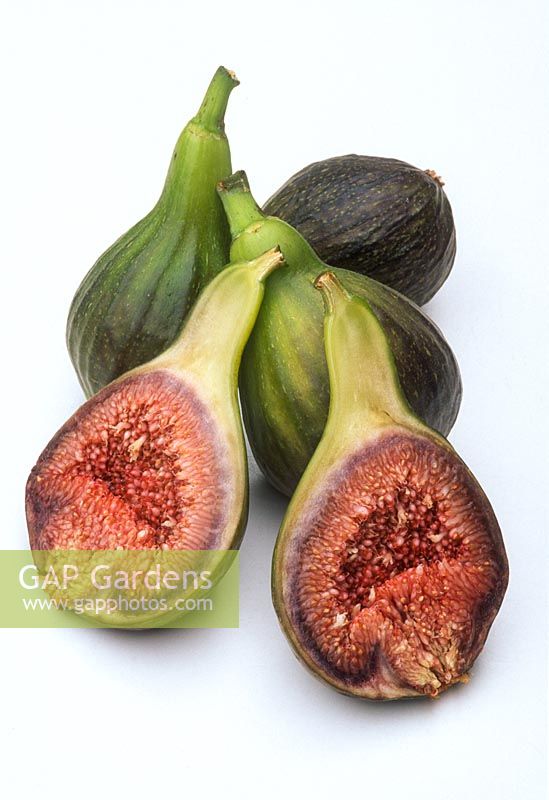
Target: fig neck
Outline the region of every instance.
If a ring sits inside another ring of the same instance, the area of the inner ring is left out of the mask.
[[[217,69],[210,83],[198,112],[190,123],[204,130],[218,134],[224,134],[224,119],[229,97],[232,91],[239,83],[234,73],[222,66]]]
[[[224,116],[231,91],[238,83],[233,73],[221,66],[216,72],[207,90],[198,112],[181,132],[174,149],[165,183],[158,205],[164,208],[165,213],[178,217],[184,215],[189,203],[194,207],[199,206],[206,196],[211,204],[211,195],[215,198],[214,188],[218,180],[231,169],[231,163],[229,145],[224,132]],[[192,198],[188,189],[189,183],[193,184]]]
[[[368,303],[363,299],[348,293],[333,272],[327,271],[316,278],[315,285],[322,293],[325,307],[324,338],[330,385],[330,406],[327,427],[332,429],[329,438],[335,437],[346,444],[355,443],[369,434],[373,437],[384,428],[394,424],[416,429],[425,427],[412,411],[402,392],[393,356],[384,331]]]
[[[218,189],[229,224],[232,239],[231,254],[234,259],[249,259],[254,258],[276,245],[280,246],[288,268],[294,268],[315,277],[325,266],[318,258],[310,246],[297,230],[284,221],[275,217],[265,215],[252,196],[245,172],[241,171],[218,183]]]
[[[283,264],[283,256],[277,247],[252,260],[229,265],[205,288],[195,304],[179,336],[171,347],[155,361],[154,368],[167,367],[185,376],[192,375],[194,380],[202,385],[211,393],[218,391],[226,395],[228,381],[236,393],[238,369],[242,352],[253,327],[264,293],[263,285],[268,275]]]

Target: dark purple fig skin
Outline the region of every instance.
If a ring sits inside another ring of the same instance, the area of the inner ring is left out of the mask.
[[[310,164],[290,178],[266,203],[263,210],[269,215],[279,217],[297,229],[326,263],[365,275],[395,289],[421,306],[431,299],[448,277],[456,255],[456,237],[452,211],[441,180],[432,170],[425,171],[399,160],[350,154]]]

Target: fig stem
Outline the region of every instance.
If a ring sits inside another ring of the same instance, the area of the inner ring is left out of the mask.
[[[268,275],[280,266],[284,265],[284,257],[278,245],[253,260],[252,260],[247,263],[248,268],[256,272],[256,276],[259,281],[263,281]]]
[[[217,190],[222,201],[230,227],[231,235],[233,239],[239,235],[248,227],[254,223],[260,222],[267,217],[257,204],[251,193],[249,184],[245,171],[239,171],[219,182],[217,186]]]
[[[328,270],[318,275],[314,282],[314,286],[321,291],[326,313],[330,313],[334,311],[338,303],[342,301],[346,301],[351,299],[350,295],[338,280],[332,271]]]
[[[223,133],[224,129],[224,119],[229,97],[232,91],[239,83],[234,73],[221,65],[215,73],[210,83],[200,107],[192,122],[207,130],[214,132]]]
[[[330,383],[330,404],[328,425],[336,429],[335,438],[342,437],[344,431],[354,438],[357,426],[363,433],[368,427],[373,431],[390,421],[416,428],[422,424],[415,417],[402,393],[394,360],[386,335],[371,307],[363,298],[348,293],[333,271],[326,271],[317,276],[314,286],[322,292],[325,306],[324,338]]]

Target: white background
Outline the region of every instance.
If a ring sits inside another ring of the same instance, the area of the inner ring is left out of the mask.
[[[179,129],[194,112],[215,68],[222,63],[238,72],[242,84],[232,95],[227,120],[234,167],[247,169],[255,196],[263,202],[289,175],[311,161],[348,152],[397,157],[442,174],[458,228],[458,257],[452,275],[427,310],[444,330],[459,359],[466,391],[451,440],[484,485],[501,522],[511,564],[511,581],[505,601],[469,683],[436,700],[377,705],[341,696],[311,678],[291,655],[271,609],[269,585],[270,556],[285,503],[252,471],[251,520],[242,550],[241,626],[238,630],[139,632],[2,630],[0,741],[3,789],[12,797],[316,797],[354,797],[531,800],[545,797],[547,482],[543,443],[546,436],[547,289],[547,56],[542,60],[542,37],[548,35],[541,0],[325,2],[70,2],[2,3],[0,62],[2,81],[0,250],[2,266],[2,548],[26,547],[22,489],[28,472],[45,443],[82,400],[64,345],[65,313],[78,282],[99,254],[155,203]]]

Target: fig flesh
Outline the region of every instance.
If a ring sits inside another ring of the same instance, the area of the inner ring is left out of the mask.
[[[185,318],[202,289],[223,269],[229,259],[230,234],[223,210],[215,189],[216,183],[231,172],[230,149],[224,130],[224,116],[230,93],[238,83],[233,73],[221,66],[214,75],[198,112],[183,130],[176,144],[161,196],[152,210],[102,254],[85,277],[76,292],[68,316],[66,336],[69,353],[83,390],[89,396],[130,369],[147,362],[165,350],[175,339]]]
[[[215,419],[191,383],[187,383],[163,368],[126,378],[105,388],[83,406],[56,435],[40,458],[29,487],[28,514],[32,549],[115,549],[122,546],[126,549],[221,549],[228,543],[222,539],[230,509],[232,473],[230,453]]]
[[[504,595],[508,578],[507,560],[499,526],[484,491],[449,443],[417,418],[403,396],[388,341],[370,306],[361,298],[348,294],[333,273],[323,273],[316,282],[326,301],[325,342],[330,379],[331,401],[327,425],[320,443],[292,499],[278,537],[273,562],[273,599],[281,625],[297,655],[317,676],[344,693],[372,699],[438,695],[454,683],[464,680],[483,646]],[[356,370],[357,355],[370,369]]]
[[[421,306],[431,299],[442,285],[450,273],[456,254],[456,237],[452,211],[441,180],[433,170],[423,170],[395,159],[350,154],[312,163],[291,177],[264,205],[265,214],[279,217],[295,227],[307,240],[322,259],[332,265],[361,273],[395,289]]]
[[[219,188],[233,235],[232,258],[253,258],[266,249],[279,244],[288,266],[272,276],[255,326],[244,353],[240,375],[240,393],[245,426],[255,459],[268,480],[281,492],[291,495],[319,441],[327,419],[329,400],[329,384],[323,340],[323,309],[321,297],[314,287],[314,279],[326,267],[299,233],[283,221],[264,215],[253,199],[245,174],[240,172],[221,183]],[[393,290],[367,277],[337,268],[335,272],[346,288],[368,300],[389,336],[404,392],[414,411],[432,427],[445,434],[451,429],[457,415],[461,398],[461,381],[455,357],[440,331],[416,305]],[[356,369],[369,369],[358,352],[352,357]]]
[[[26,507],[31,548],[37,550],[64,549],[113,550],[117,549],[230,550],[239,546],[247,516],[248,492],[246,456],[237,397],[237,377],[242,350],[252,328],[263,296],[263,281],[283,261],[279,251],[272,251],[253,261],[233,264],[221,272],[201,294],[175,343],[160,356],[126,374],[99,392],[80,408],[51,440],[32,470],[27,484]]]

